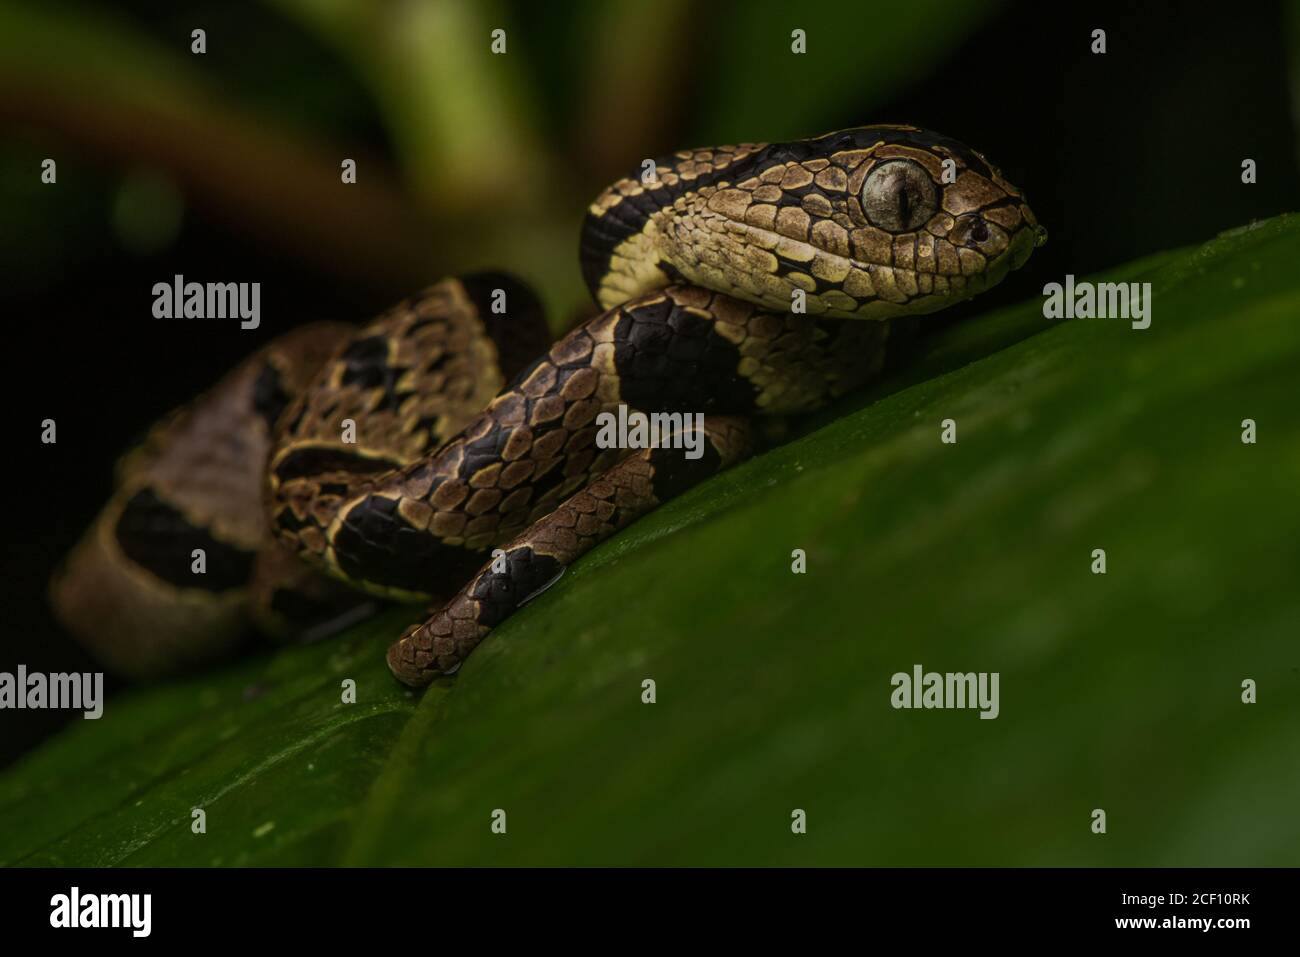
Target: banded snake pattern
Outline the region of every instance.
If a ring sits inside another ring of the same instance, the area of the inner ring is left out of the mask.
[[[982,155],[944,136],[909,126],[864,126],[799,141],[682,151],[657,159],[648,182],[639,173],[612,184],[590,205],[580,237],[580,268],[601,312],[549,346],[543,311],[525,284],[499,273],[445,278],[363,326],[317,322],[292,330],[253,355],[198,399],[167,416],[118,465],[115,494],[51,582],[52,602],[60,620],[113,667],[138,677],[219,659],[238,645],[251,620],[271,635],[311,635],[351,615],[359,596],[429,602],[430,614],[396,639],[387,656],[393,675],[413,687],[454,672],[489,632],[584,553],[661,503],[753,452],[752,416],[808,412],[868,382],[881,366],[891,318],[933,312],[986,290],[1023,264],[1047,236],[1022,196]],[[692,460],[675,444],[636,450],[598,447],[596,420],[621,406],[647,413],[702,413],[703,455]],[[190,558],[200,548],[207,559],[204,575],[194,575]]]

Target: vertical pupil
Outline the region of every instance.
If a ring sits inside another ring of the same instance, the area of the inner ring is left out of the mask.
[[[901,224],[905,227],[910,221],[910,199],[905,183],[898,189],[898,211]]]

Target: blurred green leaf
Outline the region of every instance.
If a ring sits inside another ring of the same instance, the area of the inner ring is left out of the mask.
[[[94,77],[98,95],[128,95],[142,103],[161,108],[171,108],[210,87],[192,61],[185,38],[178,38],[176,49],[166,49],[144,37],[123,17],[86,5],[26,5],[6,0],[0,3],[0,70],[20,75],[31,74],[73,82],[82,77]]]
[[[273,252],[287,251],[329,274],[408,288],[437,275],[438,250],[464,250],[465,236],[450,228],[444,238],[395,187],[381,161],[357,155],[350,147],[317,143],[226,98],[220,84],[205,75],[183,34],[170,46],[156,41],[120,14],[84,5],[23,6],[0,0],[0,124],[42,144],[42,154],[60,160],[59,191],[42,188],[34,171],[9,186],[28,215],[48,216],[47,207],[73,201],[61,191],[77,184],[71,175],[84,166],[146,167],[165,175],[181,188],[187,205]],[[356,158],[364,171],[353,186],[340,183],[340,163],[344,155]],[[449,254],[439,267],[454,270],[460,265]],[[14,161],[0,157],[0,167]]]
[[[347,54],[372,87],[395,140],[407,180],[430,208],[482,215],[488,201],[536,208],[546,194],[540,187],[550,164],[528,119],[536,113],[517,51],[524,41],[517,32],[511,37],[511,20],[502,4],[480,0],[413,0],[398,4],[377,4],[360,0],[278,0],[279,5],[322,33]],[[492,53],[493,31],[504,29],[505,54]]]
[[[1138,332],[1121,320],[1043,321],[1041,297],[955,326],[920,344],[910,365],[872,392],[870,403],[679,498],[596,550],[488,639],[454,680],[429,690],[415,707],[383,674],[382,647],[409,616],[397,611],[340,642],[264,656],[201,679],[133,693],[0,776],[0,816],[24,824],[0,837],[0,860],[11,863],[701,864],[1294,865],[1300,861],[1300,771],[1299,556],[1300,416],[1298,412],[1300,216],[1288,215],[1107,274],[1154,285],[1152,328]],[[896,711],[889,706],[891,676],[920,662],[927,670],[999,672],[1002,713],[990,722],[969,711]],[[362,704],[339,706],[338,681],[356,674]],[[209,833],[190,835],[189,808],[209,807]],[[1092,548],[1108,550],[1108,575],[1090,574]],[[791,809],[807,810],[808,835],[790,834]],[[937,441],[942,419],[958,421],[957,445]],[[791,549],[807,550],[808,574],[790,574]],[[1259,704],[1240,703],[1242,679],[1258,681]],[[1108,834],[1090,833],[1092,809],[1108,811]],[[1259,444],[1240,442],[1242,419],[1258,422]],[[507,811],[508,835],[490,833],[490,814]],[[657,704],[640,703],[643,679],[657,681]]]
[[[698,45],[702,82],[708,82],[709,96],[701,99],[696,119],[699,143],[751,140],[761,130],[766,141],[775,141],[813,135],[842,120],[846,103],[865,109],[886,101],[913,80],[924,76],[976,28],[997,13],[1002,4],[988,0],[957,4],[947,0],[911,0],[905,3],[865,4],[851,0],[804,0],[796,5],[779,0],[753,0],[736,4],[731,16],[711,18],[700,25],[703,34]],[[804,30],[806,53],[792,53],[792,30]],[[912,122],[906,117],[862,117],[854,122]]]

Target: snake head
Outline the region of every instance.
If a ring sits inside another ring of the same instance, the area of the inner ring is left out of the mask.
[[[830,317],[884,319],[900,315],[932,312],[988,289],[1024,263],[1047,236],[1020,191],[978,152],[942,135],[909,126],[864,126],[785,144],[750,144],[680,152],[656,161],[653,176],[628,177],[607,189],[589,209],[582,241],[583,270],[597,300],[606,308],[666,283],[683,279],[777,311],[787,312],[802,294],[806,313]]]

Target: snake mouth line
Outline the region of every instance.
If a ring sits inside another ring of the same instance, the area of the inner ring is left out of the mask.
[[[864,261],[794,239],[768,228],[728,219],[741,228],[749,240],[746,245],[777,258],[779,270],[754,275],[772,277],[804,290],[810,298],[809,315],[850,320],[883,321],[903,312],[928,313],[969,298],[996,284],[1006,275],[1024,265],[1036,247],[1046,242],[1046,230],[1040,226],[1021,229],[1008,238],[1008,246],[994,256],[974,246],[949,242],[953,249],[970,249],[984,257],[985,267],[974,272],[940,271],[937,258],[924,257],[937,268],[930,270]],[[789,300],[732,278],[733,295],[766,308],[783,312],[789,309]],[[836,280],[821,278],[811,270],[817,259],[823,263],[818,272],[848,278],[856,272],[867,276],[871,288],[853,292],[845,288],[845,278]],[[803,261],[776,252],[780,245],[792,243],[812,252],[813,258]],[[857,300],[855,310],[841,309],[823,301],[828,292]],[[659,263],[673,274],[694,281],[689,272],[678,267],[672,257],[660,254]],[[813,281],[813,289],[789,279],[795,273]],[[934,280],[942,280],[949,287],[941,291],[933,291]],[[922,290],[923,280],[928,280],[932,291]],[[874,309],[879,311],[877,315],[866,314]]]

